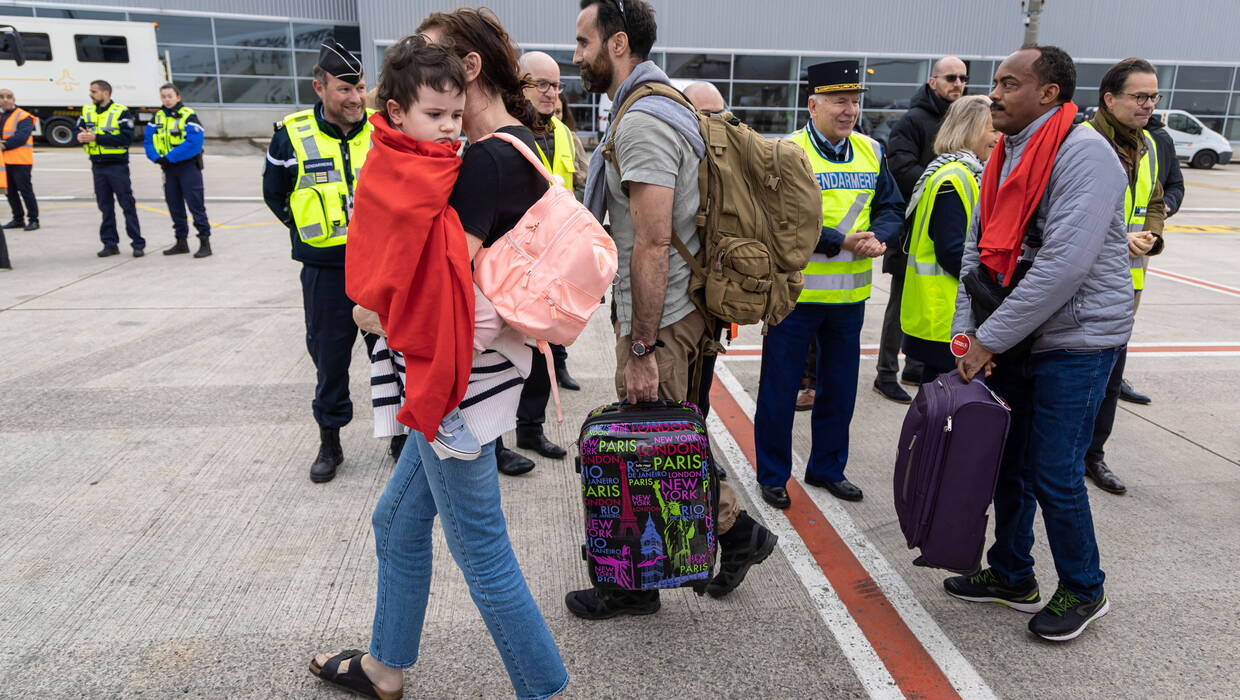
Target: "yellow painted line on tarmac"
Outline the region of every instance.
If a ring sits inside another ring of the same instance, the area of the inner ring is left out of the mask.
[[[1235,191],[1240,192],[1240,188],[1192,182],[1186,182],[1185,184],[1192,187],[1199,187],[1218,190],[1229,191]]]
[[[1230,225],[1167,225],[1163,231],[1166,233],[1240,233],[1240,226]]]
[[[269,222],[260,222],[240,224],[220,224],[216,222],[209,222],[212,228],[221,230],[253,227],[278,225],[283,226],[280,222]],[[141,209],[165,215],[171,215],[167,210],[138,203],[135,205]]]

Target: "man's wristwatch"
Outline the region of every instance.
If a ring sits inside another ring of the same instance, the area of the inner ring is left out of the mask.
[[[651,342],[640,340],[633,340],[631,346],[631,352],[634,357],[640,358],[654,353],[656,348],[664,344],[660,341]]]

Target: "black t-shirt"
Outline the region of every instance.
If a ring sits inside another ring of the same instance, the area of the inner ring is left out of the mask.
[[[547,192],[548,184],[531,164],[510,144],[493,138],[470,145],[463,156],[462,166],[450,198],[450,205],[457,211],[465,232],[482,240],[484,247],[488,247],[513,228],[530,207]],[[523,126],[503,127],[498,131],[516,136],[537,155],[533,133]]]

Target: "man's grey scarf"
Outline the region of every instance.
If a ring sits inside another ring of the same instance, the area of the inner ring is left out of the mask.
[[[705,143],[700,134],[697,117],[683,106],[667,97],[653,96],[637,101],[629,111],[643,112],[656,117],[673,127],[687,140],[700,159],[706,155]],[[609,124],[608,129],[591,156],[584,198],[584,203],[601,223],[606,215],[606,185],[604,147],[612,137],[617,122],[613,119]],[[619,108],[638,85],[648,82],[656,82],[672,85],[667,76],[654,62],[646,61],[635,67],[634,71],[618,89],[612,103],[613,114]]]

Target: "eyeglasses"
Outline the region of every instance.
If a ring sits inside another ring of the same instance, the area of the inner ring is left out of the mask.
[[[949,75],[935,76],[949,82],[959,82],[967,85],[969,76],[966,74],[947,74]]]
[[[1121,93],[1133,99],[1139,106],[1147,104],[1147,103],[1153,106],[1159,104],[1163,96],[1159,93],[1150,94],[1138,93]]]
[[[565,87],[566,87],[564,83],[558,82],[553,83],[545,80],[538,80],[534,85],[535,89],[540,93],[545,94],[558,94],[564,91]]]

